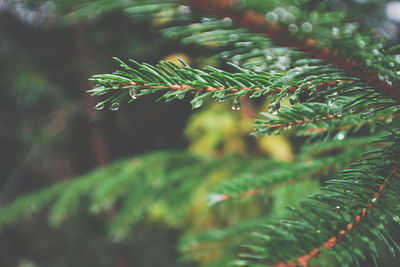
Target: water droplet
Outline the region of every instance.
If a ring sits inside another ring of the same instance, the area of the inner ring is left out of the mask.
[[[321,230],[317,229],[315,232],[318,234],[321,233]]]
[[[358,45],[361,49],[365,48],[366,44],[364,40],[358,40],[357,45],[358,43]]]
[[[177,9],[177,12],[183,14],[187,14],[191,12],[190,7],[188,6],[183,5],[179,5]]]
[[[340,36],[340,31],[337,27],[333,27],[332,30],[332,37],[335,38],[339,38]]]
[[[210,22],[211,21],[210,18],[205,17],[201,19],[201,22],[204,24],[206,24]]]
[[[333,107],[334,106],[334,102],[336,101],[338,94],[337,92],[333,92],[332,94],[331,92],[330,98],[328,100],[327,104],[329,109]]]
[[[331,109],[334,105],[334,100],[333,99],[329,99],[327,103],[328,108]]]
[[[339,133],[338,133],[336,138],[339,140],[343,140],[345,138],[345,134],[341,132]]]
[[[279,7],[274,10],[274,11],[277,15],[279,20],[285,20],[287,15],[287,11],[283,8]]]
[[[361,119],[367,120],[371,120],[372,118],[372,117],[371,113],[362,113],[360,116]]]
[[[388,80],[388,76],[386,75],[378,75],[379,79],[379,80],[383,81],[387,81]]]
[[[304,22],[301,26],[301,28],[304,32],[309,33],[313,30],[313,25],[309,22]]]
[[[222,21],[225,23],[227,23],[231,24],[232,23],[232,19],[228,17],[225,17],[225,19],[224,17]]]
[[[339,206],[335,206],[336,209],[341,209],[341,207]]]
[[[267,20],[271,22],[274,22],[278,20],[278,15],[274,12],[268,12],[265,17],[266,17]]]
[[[240,107],[240,102],[238,101],[234,101],[231,108],[233,109],[231,110],[236,110],[234,111],[240,110],[241,106]]]
[[[336,111],[334,114],[337,118],[341,118],[342,117],[342,113],[340,111]]]
[[[114,102],[110,107],[110,110],[115,111],[117,111],[119,109],[120,105],[118,102]]]
[[[352,36],[352,30],[348,29],[345,29],[343,33],[344,33],[345,37],[349,37],[348,38]]]
[[[199,99],[195,101],[192,100],[191,105],[192,103],[192,108],[195,109],[201,107],[202,103],[203,105],[203,100],[201,99]]]
[[[236,34],[230,34],[229,37],[230,40],[234,40],[233,41],[238,39],[238,35]]]
[[[283,71],[288,69],[287,68],[287,67],[283,65],[279,64],[277,64],[278,69]]]
[[[298,30],[298,26],[295,24],[291,24],[287,27],[289,28],[289,32],[292,33],[296,33]]]
[[[376,203],[378,199],[375,197],[371,200],[371,203]]]
[[[289,102],[291,105],[295,105],[298,101],[297,97],[293,96],[289,98]]]
[[[291,23],[295,21],[295,17],[292,13],[288,12],[287,12],[285,17],[284,20],[286,23]]]
[[[289,59],[288,56],[280,56],[277,58],[279,63],[284,64],[288,63]]]
[[[268,109],[270,113],[272,113],[274,115],[278,115],[280,108],[280,103],[277,103],[275,102],[269,105],[269,109]]]
[[[374,49],[373,48],[372,53],[377,56],[377,55],[381,54],[380,53],[378,49]]]
[[[100,102],[96,104],[95,109],[98,110],[103,110],[105,106],[105,103],[104,102]]]
[[[389,19],[396,23],[399,23],[400,21],[400,2],[396,1],[391,1],[386,4],[386,14]]]
[[[227,199],[227,196],[222,194],[218,194],[214,193],[215,194],[209,194],[206,199],[206,200],[210,206],[211,205],[212,205],[225,200]]]
[[[226,100],[223,98],[219,98],[217,101],[220,103],[224,102]]]
[[[137,99],[137,90],[135,89],[131,89],[129,92],[130,97],[134,100]]]

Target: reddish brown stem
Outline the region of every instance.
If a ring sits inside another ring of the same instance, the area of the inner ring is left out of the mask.
[[[183,90],[188,90],[196,92],[203,92],[201,93],[216,91],[220,91],[229,89],[228,93],[232,93],[230,94],[236,93],[243,90],[248,91],[249,94],[255,91],[260,91],[262,88],[258,86],[249,88],[245,87],[241,88],[228,88],[223,86],[217,87],[208,86],[204,88],[196,88],[189,85],[183,84],[174,84],[166,86],[162,86],[158,85],[153,88],[151,85],[140,82],[132,81],[129,83],[116,83],[122,88],[127,88],[134,87],[148,89],[156,89],[162,88],[166,90],[176,91]],[[330,86],[336,85],[340,83],[344,83],[347,81],[340,80],[335,81],[331,81],[321,82],[317,85],[316,90],[318,91],[326,88]],[[271,89],[265,94],[266,96],[282,92],[285,88],[281,87],[276,87],[278,88]],[[301,89],[305,91],[309,90],[309,87],[296,87],[292,86],[287,88],[286,87],[287,92],[292,93],[299,89]],[[350,80],[349,83],[354,82]],[[110,86],[115,85],[114,83]]]
[[[287,263],[280,261],[275,264],[274,263],[274,267],[295,267],[300,266],[305,267],[309,267],[309,261],[312,259],[317,257],[323,249],[331,249],[358,225],[364,220],[369,212],[374,208],[376,203],[378,199],[382,197],[384,190],[387,186],[386,182],[379,186],[377,191],[375,192],[370,201],[353,219],[353,221],[347,224],[346,227],[338,231],[336,235],[331,237],[322,244],[320,248],[315,248],[311,250],[306,254],[300,256],[293,261]],[[397,173],[399,169],[399,165],[394,165],[388,175],[393,175]]]
[[[333,128],[333,130],[347,130],[352,128],[361,126],[366,124],[367,122],[366,120],[365,122],[361,122],[354,125],[344,125]],[[311,128],[306,131],[310,133],[319,132],[325,132],[329,130],[330,129],[324,128]],[[395,114],[390,114],[392,115],[378,117],[377,120],[382,121],[386,120],[387,119],[395,117],[400,116],[400,113],[393,113]]]
[[[370,85],[380,90],[393,99],[399,101],[400,99],[400,85],[388,83],[380,80],[380,78],[376,71],[361,64],[355,60],[351,59],[343,58],[338,57],[338,51],[328,48],[323,48],[317,47],[317,42],[314,38],[300,39],[291,36],[287,26],[281,25],[275,22],[267,22],[264,15],[251,10],[238,11],[233,9],[234,1],[218,1],[202,0],[192,1],[186,0],[185,2],[197,10],[221,17],[229,17],[238,26],[247,28],[255,32],[262,33],[268,35],[276,44],[288,47],[292,47],[296,48],[300,51],[310,54],[312,57],[320,59],[356,77]]]
[[[269,127],[274,127],[279,128],[288,127],[310,123],[315,123],[321,121],[325,121],[339,118],[342,116],[340,115],[334,115],[330,114],[320,118],[314,119],[313,120],[309,119],[297,120],[293,122],[283,123],[277,124],[273,124],[267,123],[269,124],[265,124],[262,126]]]

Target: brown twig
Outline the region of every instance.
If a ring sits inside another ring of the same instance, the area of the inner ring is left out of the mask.
[[[347,130],[355,127],[359,127],[366,124],[368,122],[366,121],[362,122],[360,122],[354,125],[343,125],[333,128],[333,130]],[[381,116],[377,118],[377,120],[382,121],[395,117],[400,116],[400,113],[396,113],[386,116]],[[329,130],[330,129],[324,128],[312,128],[305,130],[310,133],[317,132],[325,132]]]
[[[312,38],[300,39],[290,36],[288,27],[274,22],[267,22],[264,15],[251,10],[238,11],[233,9],[234,1],[221,1],[199,0],[194,1],[187,0],[183,1],[197,10],[221,17],[228,17],[238,26],[247,28],[255,32],[262,33],[268,35],[276,44],[296,48],[301,51],[310,54],[312,57],[320,59],[356,77],[370,85],[380,90],[388,96],[397,101],[400,101],[400,85],[386,82],[381,80],[378,74],[372,69],[361,64],[353,59],[341,58],[338,51],[330,48],[321,48],[317,46],[317,41]]]
[[[121,88],[156,89],[162,89],[174,91],[185,90],[204,93],[207,92],[230,90],[226,92],[232,94],[236,93],[240,91],[248,91],[248,94],[264,89],[260,86],[246,87],[239,88],[231,87],[233,88],[221,86],[219,87],[207,86],[203,88],[196,88],[192,86],[184,84],[172,84],[167,86],[163,85],[158,85],[154,86],[141,82],[132,81],[129,83],[111,83],[110,86],[114,88],[115,84]],[[290,93],[292,93],[299,89],[306,91],[308,91],[310,86],[298,86],[300,87],[291,86],[286,88],[282,87],[279,87],[271,89],[265,94],[266,96],[274,94],[278,94],[284,90]],[[349,83],[354,82],[351,80],[347,81],[341,80],[331,81],[321,82],[317,85],[315,90],[319,91],[328,87],[329,86],[337,85],[337,84],[349,82]]]
[[[379,186],[377,191],[374,194],[369,202],[365,206],[353,219],[353,221],[347,224],[346,227],[338,231],[336,235],[331,237],[322,244],[321,247],[312,249],[306,254],[300,256],[293,261],[287,263],[280,261],[275,264],[274,263],[274,267],[295,267],[300,266],[305,267],[309,267],[309,261],[312,259],[317,257],[323,249],[331,249],[341,240],[366,218],[367,214],[374,208],[376,203],[378,199],[382,197],[384,190],[387,186],[387,181]],[[390,170],[389,175],[393,175],[397,173],[399,169],[399,165],[393,165],[392,169]]]

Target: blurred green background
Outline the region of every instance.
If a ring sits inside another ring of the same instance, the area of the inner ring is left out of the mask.
[[[168,55],[186,50],[178,45],[158,42],[159,34],[151,22],[135,23],[120,11],[111,12],[87,22],[63,24],[60,20],[68,9],[74,9],[74,3],[54,3],[49,1],[21,2],[0,0],[0,206],[17,197],[63,180],[85,173],[119,158],[155,150],[184,148],[187,144],[181,133],[191,109],[186,101],[170,105],[163,103],[154,104],[156,96],[138,100],[136,104],[123,107],[117,112],[108,111],[98,112],[92,108],[97,101],[85,92],[92,86],[87,81],[92,74],[112,71],[115,67],[112,56],[124,58],[133,57],[139,60],[154,63]],[[174,246],[168,243],[175,240],[176,233],[160,228],[157,242],[151,245],[154,249],[141,250],[131,254],[132,246],[110,242],[105,236],[103,218],[92,218],[84,213],[71,220],[60,228],[53,229],[48,226],[46,216],[42,213],[32,219],[2,229],[0,235],[0,266],[135,266],[145,259],[152,261],[158,259],[150,254],[158,254],[161,260],[176,258]],[[145,228],[134,247],[150,246]],[[148,267],[155,263],[141,263]]]

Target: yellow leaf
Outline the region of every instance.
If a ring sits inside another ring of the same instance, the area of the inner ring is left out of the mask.
[[[268,136],[262,137],[257,139],[260,149],[267,154],[271,155],[274,158],[278,160],[285,161],[292,161],[294,157],[294,155],[291,146],[287,139],[284,136],[281,135],[277,136]]]

